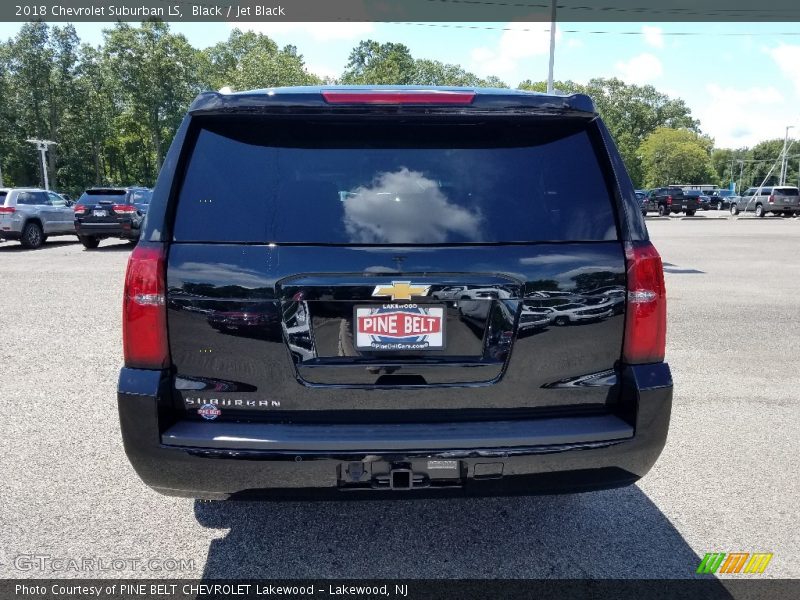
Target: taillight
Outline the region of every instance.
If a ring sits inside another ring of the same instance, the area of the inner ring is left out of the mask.
[[[661,257],[650,242],[628,242],[625,247],[627,270],[627,306],[623,353],[624,363],[633,364],[660,362],[664,360],[666,339],[666,295]]]
[[[12,214],[16,211],[15,207],[8,207],[0,206],[0,214]]]
[[[83,214],[85,213],[87,209],[85,205],[75,205],[74,208],[74,213],[77,214]]]
[[[335,104],[390,104],[394,105],[409,104],[431,104],[464,105],[471,104],[475,96],[475,92],[467,92],[443,90],[369,91],[328,90],[321,93],[326,103]]]
[[[115,213],[132,213],[137,211],[136,207],[132,205],[120,205],[116,204],[112,206]]]
[[[123,306],[123,343],[125,366],[135,368],[160,369],[167,367],[170,361],[167,339],[165,284],[165,261],[164,250],[160,247],[138,245],[133,251],[129,259],[126,273]]]
[[[666,203],[671,205],[672,201],[672,196],[667,196],[666,201]]]
[[[768,199],[769,204],[770,203],[774,203],[775,199],[775,198],[774,194],[771,194]]]

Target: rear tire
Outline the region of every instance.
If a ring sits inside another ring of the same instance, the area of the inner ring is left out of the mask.
[[[788,218],[792,216],[792,213],[788,212],[785,212],[781,214],[783,218]]]
[[[79,240],[86,249],[96,249],[99,245],[100,239],[96,237],[92,236],[79,236]]]
[[[688,216],[693,216],[695,215],[695,211],[693,210],[688,210],[684,213]]]
[[[558,316],[554,321],[555,324],[559,326],[564,326],[568,325],[570,321],[569,320],[568,318],[563,316]]]
[[[759,218],[763,218],[765,216],[765,212],[762,204],[757,204],[755,208],[755,216]]]
[[[737,205],[735,204],[731,204],[730,207],[730,211],[731,215],[735,216],[739,214],[739,210]]]
[[[659,205],[658,210],[658,215],[661,216],[669,216],[669,212],[664,205]]]
[[[22,232],[20,240],[22,246],[27,249],[36,249],[41,247],[45,243],[45,238],[41,226],[34,222],[30,222],[25,225]]]

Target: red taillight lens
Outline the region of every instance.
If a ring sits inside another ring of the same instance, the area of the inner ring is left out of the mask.
[[[666,295],[661,257],[650,242],[628,242],[625,247],[627,268],[627,305],[623,355],[624,363],[633,364],[660,362],[664,360],[666,339]]]
[[[768,201],[770,203],[774,203],[775,199],[775,198],[774,194],[773,194],[769,196]]]
[[[74,208],[74,213],[77,214],[82,214],[86,212],[86,206],[84,205],[75,205]]]
[[[15,207],[6,207],[0,206],[0,214],[13,214],[15,211]]]
[[[390,105],[413,104],[425,104],[464,105],[471,104],[475,96],[475,92],[466,92],[442,90],[404,91],[349,91],[345,90],[337,91],[322,91],[322,96],[327,103],[334,104],[385,104]]]
[[[138,245],[133,251],[129,259],[126,274],[123,307],[123,342],[125,366],[136,368],[159,369],[167,367],[170,361],[167,339],[166,319],[165,276],[165,261],[164,250],[160,247]]]
[[[131,213],[136,212],[136,207],[132,205],[120,205],[116,204],[112,206],[115,213]]]
[[[667,196],[666,201],[667,204],[671,204],[672,202],[672,196]]]

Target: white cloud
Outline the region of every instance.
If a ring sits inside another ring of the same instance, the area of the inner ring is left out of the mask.
[[[784,44],[780,44],[779,46],[769,51],[770,56],[774,59],[780,69],[783,73],[793,84],[798,94],[800,94],[800,46]]]
[[[252,31],[271,36],[277,34],[305,34],[315,41],[322,42],[337,40],[355,40],[374,31],[374,24],[365,22],[253,22],[249,23],[231,22],[229,27]]]
[[[496,47],[491,48],[483,46],[474,48],[471,53],[472,63],[471,67],[477,74],[484,76],[493,74],[502,77],[507,77],[515,74],[519,61],[533,57],[548,54],[550,40],[549,23],[526,22],[514,22],[506,24],[507,30],[502,33]],[[560,40],[561,34],[557,26],[556,31],[556,41]]]
[[[567,41],[567,47],[570,48],[580,48],[584,46],[584,43],[579,39],[570,37]]]
[[[722,85],[712,82],[705,86],[704,102],[692,112],[700,119],[702,130],[715,138],[715,146],[722,148],[735,148],[753,145],[763,140],[782,137],[786,125],[797,121],[797,111],[794,103],[789,100],[774,86],[742,88]]]
[[[324,79],[326,78],[335,79],[339,78],[341,75],[342,69],[333,68],[322,64],[315,63],[305,65],[307,71]]]
[[[663,73],[663,69],[661,61],[655,56],[649,53],[644,53],[632,58],[628,62],[621,61],[616,63],[615,66],[620,76],[625,82],[635,84],[641,84],[648,83],[656,79],[660,78]]]
[[[664,48],[664,39],[662,33],[662,29],[659,27],[645,25],[641,28],[644,35],[645,44],[657,48]]]

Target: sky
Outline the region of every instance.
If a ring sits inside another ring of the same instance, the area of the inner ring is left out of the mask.
[[[784,136],[787,126],[797,126],[793,133],[800,135],[800,23],[559,23],[557,27],[554,78],[584,83],[593,77],[618,77],[628,83],[650,84],[672,97],[681,97],[700,121],[702,131],[715,139],[715,146],[737,148]],[[350,51],[363,38],[382,42],[400,42],[409,47],[413,56],[455,63],[480,76],[496,75],[513,87],[525,79],[539,81],[547,78],[550,23],[260,23],[172,23],[173,31],[184,34],[192,45],[202,48],[226,39],[234,26],[261,32],[273,38],[279,45],[293,44],[304,57],[309,70],[321,76],[340,76]],[[81,40],[98,46],[102,41],[102,30],[112,24],[94,23],[74,23]],[[0,22],[0,40],[14,36],[22,24]]]

